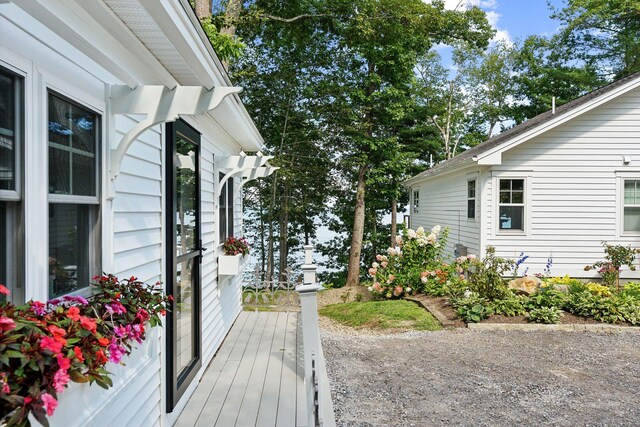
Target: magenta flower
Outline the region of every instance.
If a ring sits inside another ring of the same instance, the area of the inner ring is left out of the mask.
[[[17,326],[16,325],[13,319],[7,317],[1,316],[0,319],[0,333],[3,333],[11,330],[15,328]]]
[[[70,377],[65,369],[60,369],[55,373],[54,378],[54,387],[57,393],[60,393],[64,391],[65,386],[69,383],[70,379]]]

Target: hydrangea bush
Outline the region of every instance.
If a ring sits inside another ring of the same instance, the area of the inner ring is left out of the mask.
[[[426,233],[423,227],[416,229],[407,229],[403,231],[403,235],[396,238],[397,247],[389,247],[386,254],[378,254],[376,258],[368,272],[374,279],[373,285],[369,288],[375,295],[385,298],[400,298],[406,295],[421,291],[431,282],[446,279],[449,275],[449,266],[441,261],[448,234],[448,230],[437,225],[431,229],[430,233]]]
[[[67,296],[46,302],[30,301],[26,305],[16,306],[6,301],[0,302],[0,408],[4,417],[0,421],[8,426],[29,426],[28,416],[30,412],[43,426],[48,426],[47,416],[52,416],[57,406],[58,395],[64,391],[70,381],[81,383],[95,383],[106,389],[113,385],[105,366],[108,362],[121,363],[123,357],[131,353],[134,343],[140,343],[146,338],[147,328],[161,325],[161,316],[165,315],[166,304],[172,300],[171,296],[164,297],[159,283],[149,286],[133,277],[122,281],[112,275],[96,276],[92,285],[93,295],[87,299],[81,296]],[[0,284],[0,293],[8,294],[8,289]]]

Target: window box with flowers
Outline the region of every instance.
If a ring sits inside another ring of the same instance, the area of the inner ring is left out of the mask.
[[[0,301],[0,415],[0,426],[28,426],[30,413],[40,423],[45,426],[49,425],[47,417],[53,415],[58,404],[58,395],[63,392],[71,381],[79,383],[95,383],[104,388],[108,388],[113,385],[106,367],[108,362],[121,363],[122,358],[130,354],[135,342],[140,343],[145,339],[147,328],[161,325],[160,317],[165,314],[166,304],[172,300],[170,296],[165,297],[159,285],[149,286],[132,277],[121,281],[113,275],[102,275],[94,278],[92,297],[66,296],[45,302],[31,301],[21,306],[16,306],[5,300]],[[0,284],[0,294],[9,294],[7,288]]]
[[[228,276],[238,275],[242,270],[246,263],[245,261],[249,253],[249,246],[247,241],[244,237],[237,238],[232,236],[228,238],[223,245],[223,254],[218,257],[218,274]]]

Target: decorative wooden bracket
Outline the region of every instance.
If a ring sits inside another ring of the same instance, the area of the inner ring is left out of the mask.
[[[218,200],[221,189],[229,179],[235,176],[242,176],[243,180],[240,187],[249,180],[266,177],[279,168],[268,165],[268,161],[274,156],[266,156],[259,152],[254,156],[248,156],[243,153],[237,156],[230,156],[223,158],[218,165],[218,169],[226,174],[220,180],[217,187],[215,200]],[[238,194],[235,190],[234,197]]]
[[[239,92],[243,89],[239,87],[215,87],[211,91],[201,86],[178,86],[173,89],[160,85],[141,85],[133,89],[125,85],[113,85],[111,89],[111,111],[115,114],[143,114],[147,117],[135,125],[125,134],[116,148],[111,150],[111,161],[110,165],[111,179],[115,179],[120,171],[121,163],[127,150],[136,138],[147,129],[157,124],[175,121],[181,115],[198,115],[214,109],[221,103],[226,96]]]
[[[242,180],[239,185],[234,188],[234,199],[238,196],[243,186],[247,183],[253,180],[267,177],[280,168],[278,167],[273,167],[268,165],[264,167],[260,167],[244,171],[242,175]]]

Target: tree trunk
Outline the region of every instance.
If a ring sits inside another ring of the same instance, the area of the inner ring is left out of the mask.
[[[210,17],[212,13],[211,6],[211,0],[195,0],[195,13],[199,20],[202,20]]]
[[[397,201],[395,197],[391,200],[391,228],[390,235],[391,233],[390,243],[390,247],[395,248],[396,246],[397,223]]]
[[[260,227],[259,225],[260,233],[260,239],[261,261],[261,272],[262,278],[264,281],[266,258],[265,233],[264,214],[264,207],[262,193],[262,180],[258,180],[258,198],[259,208],[260,216],[259,214]]]
[[[225,26],[219,30],[221,34],[226,34],[231,36],[235,35],[236,30],[237,26],[237,22],[242,8],[242,0],[229,0],[226,7],[225,12]]]
[[[279,281],[286,281],[286,270],[288,266],[288,225],[289,217],[288,200],[289,194],[288,183],[285,179],[283,182],[284,186],[283,193],[284,200],[282,202],[281,211],[279,221]]]
[[[268,246],[267,265],[266,276],[265,280],[269,281],[273,280],[274,266],[274,259],[275,255],[274,248],[274,229],[273,231],[275,204],[276,193],[277,183],[277,171],[273,173],[272,194],[271,201],[269,209],[269,225]]]
[[[359,285],[360,271],[360,264],[362,245],[364,232],[365,212],[365,197],[367,165],[361,165],[358,172],[358,178],[354,216],[354,221],[351,244],[349,255],[349,262],[346,286],[355,286]]]

